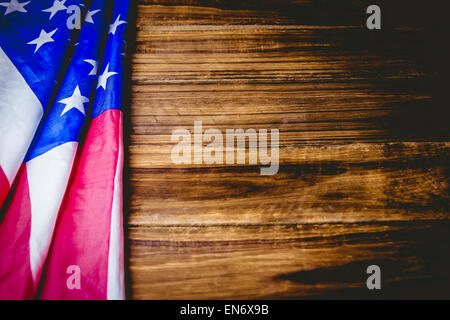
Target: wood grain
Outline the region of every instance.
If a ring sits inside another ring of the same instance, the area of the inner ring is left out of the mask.
[[[414,297],[437,298],[447,294],[448,278],[448,258],[440,254],[450,249],[449,244],[448,222],[369,223],[276,225],[244,225],[181,227],[134,227],[130,229],[133,271],[140,277],[134,284],[134,293],[136,298],[159,299],[193,299],[191,297],[217,299],[265,299],[327,297],[354,298],[389,298]],[[365,289],[365,269],[372,264],[378,264],[383,271],[383,292],[373,292]],[[422,292],[411,290],[420,286]]]
[[[450,154],[448,93],[449,49],[443,42],[446,32],[439,1],[433,1],[425,8],[417,1],[380,2],[383,12],[383,31],[370,32],[365,27],[367,1],[295,0],[268,1],[182,0],[147,0],[138,2],[136,19],[137,33],[132,63],[131,106],[128,113],[128,154],[127,191],[130,299],[190,299],[358,297],[367,298],[448,297],[450,228],[448,163]],[[193,123],[201,119],[204,129],[280,129],[280,172],[273,176],[261,176],[256,165],[174,165],[171,159],[171,134],[177,127],[193,131]],[[383,274],[383,289],[376,293],[365,290],[366,269],[369,264],[380,264]]]

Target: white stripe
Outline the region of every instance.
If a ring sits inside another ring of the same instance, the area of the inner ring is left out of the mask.
[[[78,144],[78,142],[70,142],[59,146],[27,162],[27,176],[28,180],[31,204],[31,222],[30,249],[30,260],[32,273],[34,281],[38,281],[41,271],[46,259],[53,234],[58,212],[60,208],[68,183]]]
[[[0,47],[0,164],[11,185],[27,152],[43,114],[43,109],[40,102],[25,80],[4,52]]]
[[[109,245],[108,266],[107,299],[110,300],[121,300],[125,299],[124,279],[124,250],[123,246],[124,242],[123,229],[123,200],[122,185],[123,163],[123,151],[122,128],[122,121],[120,121],[119,148],[114,184],[114,192],[111,217],[110,241]],[[122,120],[122,114],[120,116]]]

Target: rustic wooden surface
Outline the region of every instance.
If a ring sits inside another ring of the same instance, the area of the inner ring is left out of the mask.
[[[132,83],[129,116],[127,192],[128,223],[129,297],[136,299],[189,299],[359,297],[363,298],[450,297],[449,154],[449,55],[442,2],[429,0],[426,7],[419,1],[379,1],[383,15],[383,31],[365,30],[367,1],[305,0],[256,1],[194,0],[138,0],[135,52],[132,59]],[[260,176],[258,166],[174,165],[171,160],[171,132],[179,127],[192,130],[194,120],[203,120],[203,128],[275,128],[280,130],[280,170],[276,176]],[[377,263],[382,269],[382,291],[374,292],[365,289],[366,267]]]

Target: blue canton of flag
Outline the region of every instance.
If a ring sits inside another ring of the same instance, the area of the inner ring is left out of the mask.
[[[98,65],[103,49],[103,41],[107,25],[106,14],[105,9],[107,9],[107,0],[93,0],[91,5],[87,12],[79,37],[75,41],[74,51],[55,98],[44,120],[32,146],[27,155],[26,162],[42,154],[55,147],[71,141],[78,141],[88,110],[91,93],[97,76],[97,71]],[[49,15],[56,11],[54,9]]]

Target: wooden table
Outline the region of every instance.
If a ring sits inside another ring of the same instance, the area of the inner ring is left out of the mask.
[[[138,299],[237,299],[353,297],[368,298],[450,298],[449,150],[449,56],[445,12],[437,5],[445,1],[376,1],[382,8],[382,30],[370,31],[365,28],[367,1],[331,0],[238,0],[138,0],[135,52],[132,58],[132,80],[127,142],[126,203],[128,223],[129,298]],[[172,132],[179,127],[193,131],[193,122],[202,120],[204,129],[280,129],[280,167],[277,175],[260,176],[260,165],[176,165],[171,161]],[[382,274],[382,290],[369,291],[366,287],[366,267],[373,264],[380,265]]]

